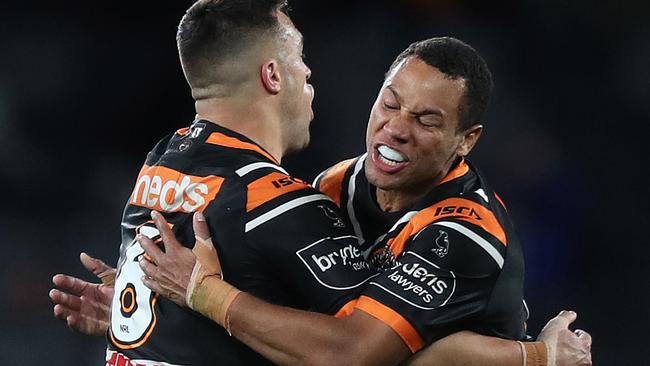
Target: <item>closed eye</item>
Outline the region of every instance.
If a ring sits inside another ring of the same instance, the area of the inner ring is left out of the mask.
[[[399,109],[399,106],[394,104],[389,104],[391,103],[384,102],[383,104],[385,108],[391,110],[395,110]]]

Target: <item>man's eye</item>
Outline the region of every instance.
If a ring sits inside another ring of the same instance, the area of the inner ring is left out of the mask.
[[[421,125],[428,128],[438,127],[439,125],[439,121],[438,121],[434,118],[424,118],[420,117],[417,119],[420,124]]]
[[[391,110],[395,110],[399,108],[399,106],[392,104],[384,102],[384,107],[387,109]]]

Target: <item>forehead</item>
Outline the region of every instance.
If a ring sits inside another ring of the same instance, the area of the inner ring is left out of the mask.
[[[303,43],[303,37],[299,30],[295,26],[289,16],[279,10],[276,15],[281,26],[281,37],[283,41],[291,45],[295,45],[301,47]]]
[[[438,69],[427,64],[423,61],[416,57],[409,57],[401,61],[389,74],[384,83],[384,87],[392,90],[403,99],[401,102],[404,106],[412,110],[419,110],[433,107],[442,109],[448,115],[457,114],[459,105],[465,92],[466,84],[463,78],[452,79]]]

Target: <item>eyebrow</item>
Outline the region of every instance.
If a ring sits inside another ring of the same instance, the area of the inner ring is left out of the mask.
[[[447,115],[446,114],[442,109],[438,108],[429,107],[424,109],[420,111],[409,111],[410,114],[417,116],[432,115],[436,115],[443,118]],[[402,101],[403,100],[399,93],[390,85],[386,87],[392,92],[400,104],[403,104]]]

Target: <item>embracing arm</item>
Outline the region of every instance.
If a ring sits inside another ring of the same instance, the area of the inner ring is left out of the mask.
[[[273,305],[242,292],[222,280],[218,258],[209,238],[209,233],[201,214],[195,216],[194,227],[198,242],[192,251],[182,247],[176,240],[160,215],[154,215],[154,220],[161,233],[165,248],[165,254],[150,241],[142,237],[138,240],[157,266],[146,260],[140,262],[147,277],[143,282],[153,290],[185,306],[187,301],[191,308],[212,319],[259,353],[278,364],[295,365],[346,364],[393,365],[405,360],[415,349],[410,350],[405,340],[387,324],[360,310],[354,310],[349,317],[340,318]],[[462,332],[442,339],[409,360],[414,365],[480,365],[484,366],[523,365],[523,360],[520,343],[472,334],[468,332]],[[550,328],[548,333],[555,337],[549,348],[567,348],[567,343],[583,351],[587,348],[579,337],[567,330],[570,319]],[[556,365],[590,365],[572,361]],[[173,277],[190,279],[182,283],[172,281]],[[574,337],[557,337],[558,332],[566,332]],[[191,272],[191,276],[178,276],[182,271]],[[192,261],[179,260],[181,256],[190,256]],[[193,262],[196,254],[196,262],[193,267],[186,264]],[[178,267],[179,263],[186,263],[185,268]]]
[[[349,317],[337,318],[327,315],[297,310],[268,304],[246,293],[241,293],[229,307],[227,325],[233,335],[275,363],[283,365],[335,365],[339,364],[362,365],[394,365],[407,358],[411,353],[406,345],[394,331],[382,322],[361,311],[354,311]]]

